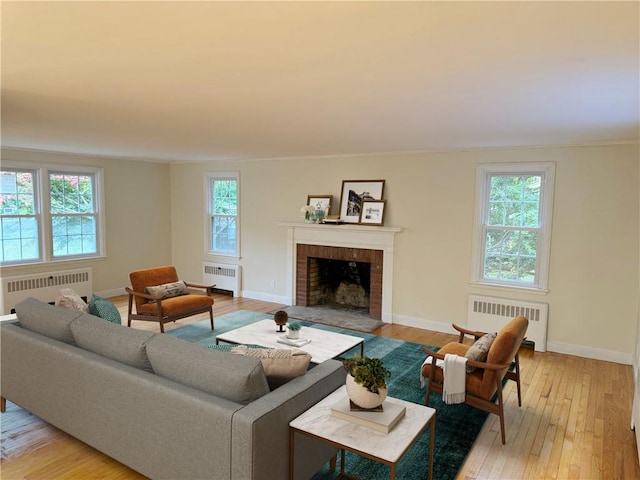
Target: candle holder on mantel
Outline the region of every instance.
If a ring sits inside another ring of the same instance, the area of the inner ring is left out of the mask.
[[[274,320],[275,322],[278,326],[279,327],[277,331],[279,332],[283,332],[285,331],[283,327],[288,323],[288,315],[285,311],[282,310],[278,311],[274,314]]]

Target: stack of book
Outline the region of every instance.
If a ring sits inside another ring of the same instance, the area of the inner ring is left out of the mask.
[[[378,408],[369,410],[360,408],[351,402],[346,394],[331,407],[331,414],[335,417],[386,433],[389,433],[400,421],[405,416],[406,408],[403,406],[388,399]]]
[[[283,335],[278,338],[277,342],[291,346],[300,347],[305,345],[311,342],[311,339],[302,339],[304,338],[296,339],[291,339],[289,338],[285,335]]]

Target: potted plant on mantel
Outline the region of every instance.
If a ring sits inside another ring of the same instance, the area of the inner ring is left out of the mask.
[[[387,388],[386,379],[391,376],[391,372],[385,367],[381,359],[357,355],[354,357],[343,361],[343,366],[347,372],[346,381],[346,387],[347,393],[352,402],[362,409],[373,409],[379,407],[384,401],[387,395]]]

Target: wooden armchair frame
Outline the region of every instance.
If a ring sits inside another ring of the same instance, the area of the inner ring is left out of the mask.
[[[176,297],[156,296],[143,292],[137,291],[130,287],[125,288],[129,296],[128,301],[128,326],[131,327],[131,320],[155,321],[159,323],[160,327],[160,332],[164,334],[164,323],[171,322],[194,315],[208,312],[210,317],[211,329],[214,330],[213,303],[212,297],[210,302],[198,302],[194,305],[190,305],[189,298],[185,301],[184,297],[202,296],[204,295],[192,294]],[[185,281],[186,288],[204,289],[208,298],[214,285],[203,285]],[[165,270],[174,275],[177,281],[177,275],[173,267],[157,267],[159,268],[143,270],[131,273],[130,276],[148,271],[156,270],[160,271]],[[155,305],[148,313],[139,312],[140,304]],[[175,303],[179,302],[183,308],[178,311],[174,308],[167,308],[170,302]],[[136,299],[136,313],[133,312],[134,299]],[[169,314],[167,310],[171,311]]]
[[[504,378],[515,381],[517,386],[518,405],[521,406],[521,390],[519,356],[518,350],[524,338],[526,331],[526,323],[523,334],[517,343],[513,357],[514,370],[510,371],[511,363],[501,363],[501,364],[468,360],[466,364],[477,369],[483,369],[483,382],[491,382],[494,386],[490,389],[491,393],[487,399],[467,391],[465,399],[465,403],[498,416],[500,421],[502,445],[506,442],[504,415],[503,389],[502,382]],[[443,394],[443,383],[436,380],[437,360],[444,360],[444,354],[423,347],[423,351],[432,358],[429,370],[427,391],[425,397],[425,405],[428,405],[431,392]],[[481,337],[486,333],[471,330],[452,324],[459,333],[459,339],[457,343],[463,344],[466,335],[472,336],[475,340]],[[523,317],[518,317],[511,322],[523,320],[527,320]],[[497,394],[497,401],[492,401],[493,396]]]

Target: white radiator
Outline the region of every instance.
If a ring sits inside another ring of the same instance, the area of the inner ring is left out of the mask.
[[[4,314],[9,314],[16,304],[29,297],[35,298],[44,302],[50,302],[55,301],[61,288],[72,288],[81,296],[86,296],[89,300],[93,292],[92,281],[92,268],[87,268],[77,269],[17,276],[1,277],[2,289],[0,300],[0,308]]]
[[[232,291],[235,297],[239,296],[240,288],[240,266],[214,263],[208,262],[203,262],[203,280],[205,284],[215,284],[215,288],[218,289]]]
[[[535,351],[546,351],[548,315],[548,304],[544,303],[531,302],[476,295],[470,295],[468,299],[468,320],[467,325],[469,329],[487,332],[497,332],[511,319],[518,316],[525,316],[529,321],[526,339],[533,342]]]

